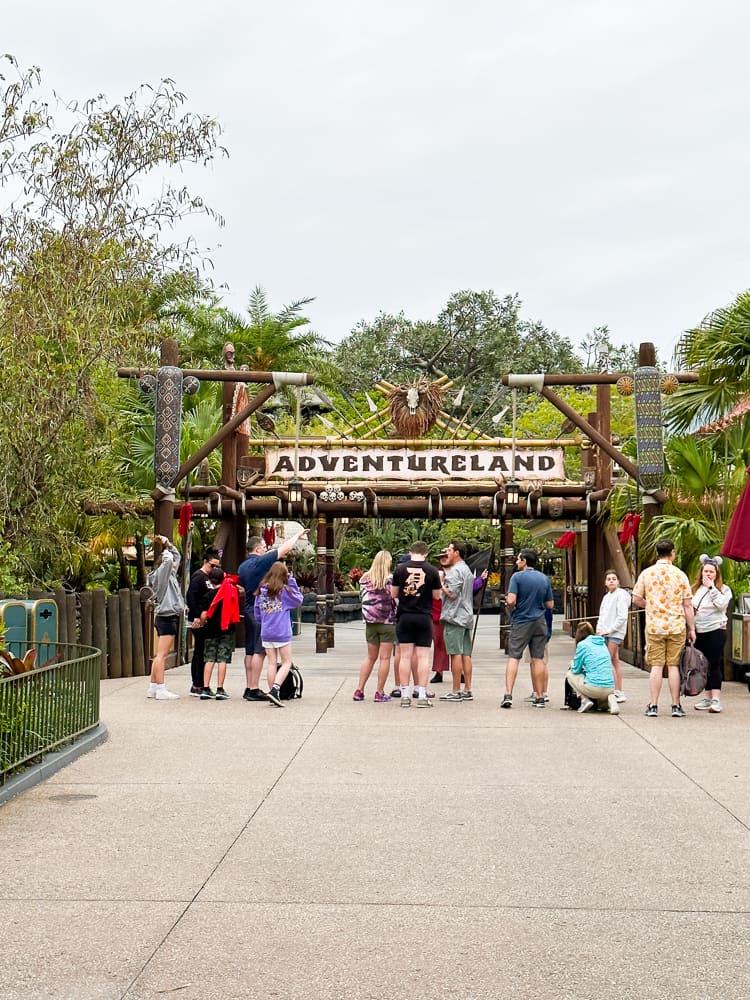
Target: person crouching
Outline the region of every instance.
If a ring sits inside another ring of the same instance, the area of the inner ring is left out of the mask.
[[[595,708],[617,716],[620,710],[615,697],[614,677],[611,657],[604,636],[594,635],[594,630],[590,623],[584,621],[575,632],[576,652],[566,679],[569,684],[581,697],[581,704],[577,712],[584,713]]]

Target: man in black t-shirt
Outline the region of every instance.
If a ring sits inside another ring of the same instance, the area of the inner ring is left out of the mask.
[[[199,698],[203,690],[204,670],[204,641],[205,637],[200,616],[204,599],[208,590],[208,579],[211,569],[220,566],[219,551],[215,548],[209,547],[205,549],[202,566],[192,574],[186,595],[187,615],[189,626],[192,630],[193,640],[193,650],[191,664],[191,673],[192,683],[190,695]]]
[[[409,678],[413,652],[416,648],[417,662],[417,707],[431,707],[426,688],[429,671],[429,650],[432,643],[432,602],[441,598],[441,583],[437,569],[426,562],[427,546],[424,541],[416,541],[411,545],[408,560],[398,565],[394,572],[391,590],[392,596],[398,601],[396,627],[397,638],[401,647],[400,664],[401,707],[409,707],[411,703],[409,692]]]

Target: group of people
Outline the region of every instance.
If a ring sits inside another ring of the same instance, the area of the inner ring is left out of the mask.
[[[282,560],[310,529],[304,529],[270,551],[261,536],[250,537],[247,554],[236,575],[225,573],[221,567],[218,549],[206,548],[201,568],[193,572],[184,601],[177,577],[181,554],[167,537],[156,536],[162,547],[161,559],[149,576],[155,608],[154,625],[157,636],[157,650],[153,660],[147,697],[159,700],[174,700],[180,696],[166,687],[164,673],[167,658],[174,644],[182,612],[186,611],[194,640],[191,664],[191,695],[202,700],[226,700],[229,696],[224,686],[227,668],[235,646],[235,627],[242,617],[238,584],[245,590],[244,612],[246,641],[245,658],[246,686],[243,696],[245,700],[267,702],[283,708],[280,689],[292,666],[291,646],[292,630],[290,611],[302,604],[303,595]],[[267,658],[267,692],[259,689],[264,657]],[[217,689],[211,687],[214,668],[217,672]]]
[[[692,642],[708,659],[708,675],[704,697],[695,704],[695,710],[717,714],[722,712],[720,697],[728,620],[727,611],[733,593],[720,577],[721,556],[701,555],[701,568],[692,588],[685,573],[674,566],[675,548],[671,539],[661,539],[656,546],[657,562],[642,571],[633,587],[632,604],[645,610],[646,663],[649,668],[649,701],[644,715],[656,718],[664,672],[666,668],[673,718],[682,718],[686,714],[680,699],[681,681],[679,663],[686,642]],[[577,712],[585,713],[595,709],[617,715],[625,698],[618,650],[626,634],[631,598],[614,571],[608,570],[605,577],[606,594],[602,600],[596,629],[588,622],[582,622],[575,631],[576,651],[565,681],[581,700]],[[543,657],[543,617],[552,600],[548,580],[535,570],[535,553],[522,549],[517,561],[518,571],[511,579],[507,604],[511,607],[510,656],[506,673],[506,689],[501,708],[512,708],[512,692],[520,656],[527,645],[530,650],[534,691],[530,699],[535,707],[545,708],[547,673]]]
[[[353,700],[364,701],[366,685],[377,660],[379,664],[374,701],[383,703],[398,698],[402,707],[429,708],[432,704],[427,685],[430,668],[430,648],[434,647],[432,662],[435,682],[442,681],[442,674],[449,662],[452,681],[451,691],[441,696],[441,700],[453,702],[472,701],[474,594],[482,585],[482,577],[476,577],[465,561],[466,547],[462,541],[452,541],[439,555],[439,569],[427,562],[428,545],[419,539],[410,546],[410,550],[391,573],[393,558],[389,551],[381,550],[376,555],[371,566],[360,579],[360,595],[367,647]],[[385,692],[393,654],[395,685],[390,695]]]
[[[685,717],[680,698],[680,657],[687,641],[706,655],[709,667],[705,694],[693,707],[712,714],[720,714],[723,665],[731,590],[721,579],[722,557],[700,556],[701,569],[693,586],[674,562],[674,543],[664,538],[656,544],[657,560],[640,574],[631,593],[621,586],[617,573],[608,569],[596,628],[584,621],[575,632],[576,650],[565,681],[580,699],[579,713],[598,709],[616,715],[625,700],[618,650],[626,634],[631,603],[645,610],[646,663],[650,670],[647,716],[655,718],[666,669],[672,717]],[[417,540],[394,569],[392,553],[381,549],[359,581],[367,647],[353,699],[363,702],[368,681],[378,661],[375,702],[399,699],[402,707],[432,707],[428,682],[431,646],[436,683],[449,662],[452,686],[439,700],[453,702],[472,701],[474,593],[482,584],[466,563],[466,544],[454,540],[439,554],[439,568],[427,562],[428,544]],[[224,684],[241,614],[238,583],[245,592],[245,700],[269,702],[283,708],[280,689],[292,666],[290,611],[302,604],[303,595],[282,560],[309,530],[305,528],[272,550],[259,535],[249,539],[247,557],[234,576],[223,572],[217,549],[206,549],[202,566],[192,575],[186,598],[188,619],[194,636],[190,694],[203,700],[228,699]],[[513,692],[522,656],[528,654],[533,692],[526,700],[539,709],[549,704],[547,651],[554,603],[550,579],[537,569],[537,554],[531,549],[520,550],[506,596],[511,622],[502,709],[513,708]],[[157,647],[146,697],[164,701],[180,697],[164,685],[164,670],[185,606],[177,577],[181,556],[170,540],[161,535],[162,559],[148,578],[154,594]],[[264,657],[267,661],[267,692],[259,688]],[[394,657],[395,686],[389,695],[385,691]],[[214,668],[217,672],[217,690],[211,688]]]

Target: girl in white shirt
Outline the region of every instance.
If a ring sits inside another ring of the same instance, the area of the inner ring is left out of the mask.
[[[626,702],[626,697],[622,689],[622,673],[619,657],[619,647],[625,637],[631,601],[631,594],[621,587],[617,573],[613,570],[607,570],[605,576],[605,584],[607,591],[602,600],[599,611],[597,634],[605,637],[612,662],[615,684],[614,696],[618,703]]]
[[[719,568],[723,561],[720,556],[711,557],[703,553],[700,557],[701,569],[694,584],[692,602],[695,613],[696,647],[707,657],[709,665],[707,681],[704,697],[694,705],[696,710],[717,713],[722,711],[720,696],[723,677],[723,662],[727,631],[727,609],[732,597],[732,591],[722,580]]]

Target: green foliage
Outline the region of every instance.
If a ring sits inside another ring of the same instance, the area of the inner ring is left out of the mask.
[[[10,544],[0,535],[0,594],[9,595],[21,593],[23,589],[22,583],[23,573],[22,567]]]
[[[215,297],[208,303],[184,310],[179,340],[186,363],[196,366],[219,367],[222,363],[222,352],[225,342],[232,342],[236,351],[236,366],[246,365],[252,371],[293,370],[308,370],[311,361],[317,358],[321,359],[328,343],[309,328],[309,320],[301,311],[314,300],[310,298],[295,301],[275,313],[271,311],[265,291],[257,286],[250,295],[246,316],[235,313],[220,305]]]
[[[402,554],[406,553],[413,542],[421,539],[427,543],[431,551],[439,551],[438,541],[442,522],[390,518],[392,519],[373,518],[359,520],[350,525],[341,540],[339,550],[339,568],[343,574],[355,566],[365,569],[369,568],[376,553],[382,549],[390,550],[395,565]]]
[[[677,564],[693,579],[698,573],[700,553],[716,554],[720,551],[728,523],[746,479],[745,466],[732,461],[732,456],[725,453],[727,438],[722,434],[699,442],[692,436],[670,438],[666,447],[667,473],[665,486],[668,497],[662,513],[641,528],[639,543],[644,562],[648,563],[652,557],[656,541],[662,536],[674,540]],[[607,503],[607,516],[615,523],[621,523],[628,510],[642,510],[639,490],[632,484],[615,490]],[[735,592],[747,590],[750,583],[750,566],[727,559],[722,567],[722,575]],[[747,446],[747,438],[741,439],[739,429],[735,429],[735,438]]]
[[[132,365],[150,361],[163,332],[160,316],[180,286],[183,294],[196,283],[188,275],[196,256],[191,243],[165,241],[170,229],[188,214],[209,211],[198,198],[170,182],[169,176],[184,163],[207,163],[217,152],[218,127],[213,119],[183,113],[185,98],[170,81],[137,91],[113,106],[103,97],[62,107],[63,128],[58,129],[42,99],[35,96],[41,80],[37,70],[21,73],[11,59],[12,80],[0,88],[0,183],[8,200],[0,228],[0,482],[0,524],[28,583],[75,579],[86,555],[81,522],[83,504],[118,483],[115,464],[108,453],[106,433],[114,413],[109,401],[117,397],[115,368],[125,354]],[[157,172],[163,182],[154,198],[141,195],[141,181]]]
[[[613,344],[608,326],[604,325],[595,328],[590,334],[583,338],[578,348],[584,359],[584,369],[588,371],[605,370],[611,372],[633,372],[638,366],[638,348],[631,344],[619,345]]]
[[[750,390],[750,290],[739,295],[729,306],[718,309],[708,315],[699,326],[687,331],[678,344],[675,354],[675,365],[683,369],[698,370],[698,383],[683,386],[667,403],[667,423],[670,429],[678,433],[713,421],[727,414]]]
[[[403,382],[428,372],[435,376],[444,372],[455,381],[456,393],[463,385],[468,390],[456,415],[476,422],[479,429],[493,434],[492,415],[508,404],[509,392],[500,382],[501,376],[510,372],[579,371],[581,366],[569,341],[537,322],[523,320],[520,316],[520,301],[516,295],[499,299],[493,291],[460,291],[452,296],[435,321],[410,321],[403,315],[380,314],[370,323],[362,321],[334,352],[333,360],[340,373],[340,384],[349,394],[368,388],[381,379]]]

